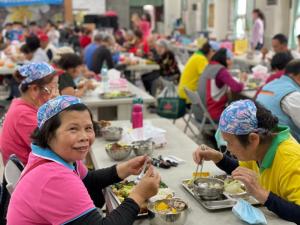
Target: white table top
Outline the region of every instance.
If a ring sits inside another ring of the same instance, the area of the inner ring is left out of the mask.
[[[196,149],[197,145],[180,130],[171,123],[171,121],[164,119],[151,119],[152,124],[167,131],[166,134],[166,138],[168,143],[166,147],[154,151],[154,156],[162,155],[165,156],[171,154],[184,159],[186,162],[174,168],[168,169],[158,169],[163,181],[173,190],[174,190],[177,196],[187,201],[192,210],[185,225],[192,225],[207,224],[212,225],[227,224],[234,225],[243,224],[230,210],[226,210],[214,212],[210,212],[205,209],[188,193],[181,187],[181,181],[191,177],[196,166],[192,159],[192,152]],[[110,166],[116,164],[107,155],[105,152],[104,147],[107,142],[100,138],[97,138],[91,150],[91,155],[95,168],[97,169]],[[280,219],[274,214],[263,207],[261,207],[266,217],[269,224],[275,225],[292,224]],[[223,173],[211,162],[205,162],[203,171],[208,171],[212,174],[218,174]],[[138,220],[133,224],[138,225],[148,225],[151,223],[146,218],[141,220]],[[119,126],[130,126],[129,121],[114,121],[113,124]],[[133,157],[133,152],[131,156]]]
[[[9,68],[5,66],[1,67],[0,68],[0,75],[6,75],[13,74],[15,72],[16,68],[17,67],[12,68]]]
[[[134,72],[146,72],[155,70],[159,70],[160,68],[161,67],[157,64],[143,64],[139,63],[141,64],[132,65],[128,65],[126,68],[126,70]]]
[[[128,98],[108,99],[101,99],[99,95],[101,91],[101,87],[99,86],[94,90],[86,93],[86,95],[81,98],[84,104],[85,104],[90,107],[112,106],[115,106],[123,104],[131,104],[133,98]],[[153,97],[144,91],[132,84],[133,83],[128,82],[128,90],[137,95],[135,96],[143,99],[144,103],[154,103],[155,101],[154,97]]]
[[[259,65],[262,61],[262,55],[260,54],[255,54],[254,53],[253,58],[250,59],[248,58],[246,52],[245,54],[239,55],[234,55],[233,60],[236,62],[241,62],[245,63],[250,66],[254,66]]]

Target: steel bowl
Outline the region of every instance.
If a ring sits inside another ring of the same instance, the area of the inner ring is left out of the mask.
[[[131,143],[132,147],[133,150],[136,156],[146,155],[151,156],[154,150],[154,142],[150,140],[143,140],[141,141],[136,141]]]
[[[182,200],[178,198],[172,198],[170,199],[164,199],[149,203],[148,206],[150,222],[151,225],[183,225],[186,223],[189,211],[189,209],[187,203]],[[185,205],[184,209],[180,210],[175,213],[163,213],[159,212],[155,209],[155,205],[160,202],[162,202],[162,201],[168,204],[168,205],[173,202],[175,201],[179,201],[184,203]]]
[[[224,189],[224,181],[221,180],[216,178],[198,178],[194,180],[193,185],[193,189],[195,194],[207,200],[214,200],[220,198],[223,193]]]
[[[106,152],[110,158],[116,161],[120,161],[125,159],[130,155],[132,150],[130,146],[126,145],[121,145],[117,143],[113,143],[111,144],[107,144],[105,147]]]
[[[101,130],[103,137],[106,141],[119,141],[121,139],[123,131],[123,128],[119,127],[115,127],[111,126],[110,127],[106,127]]]

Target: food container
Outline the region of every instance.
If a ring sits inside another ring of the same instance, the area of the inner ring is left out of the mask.
[[[126,159],[130,154],[132,150],[130,146],[126,145],[124,145],[117,143],[113,143],[111,144],[107,144],[105,147],[106,152],[110,158],[114,160],[119,161]]]
[[[151,225],[183,225],[186,223],[188,215],[189,212],[187,203],[182,200],[178,198],[172,198],[170,199],[164,199],[149,203],[148,206],[150,222]]]
[[[224,188],[224,181],[221,180],[216,178],[196,178],[193,183],[193,187],[195,194],[207,200],[211,200],[221,198],[219,197],[223,194]]]
[[[107,141],[119,141],[121,139],[123,131],[123,128],[119,127],[115,127],[111,126],[112,127],[108,127],[101,129],[101,134],[102,132],[103,138]]]
[[[135,141],[131,143],[134,152],[137,156],[146,155],[151,156],[154,150],[154,144],[155,144],[151,139],[149,140]]]

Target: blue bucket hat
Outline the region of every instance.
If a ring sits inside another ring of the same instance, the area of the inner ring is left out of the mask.
[[[17,69],[22,77],[26,77],[25,78],[21,83],[22,84],[29,84],[36,80],[42,79],[43,78],[47,76],[55,73],[55,71],[53,67],[47,63],[43,62],[39,63],[31,63],[21,66]]]
[[[47,121],[54,116],[58,114],[70,106],[73,105],[82,103],[80,99],[74,96],[62,95],[48,101],[39,108],[37,115],[38,124],[38,128],[41,128],[45,123]]]
[[[240,101],[236,101],[231,104],[222,112],[219,123],[219,129],[223,132],[236,135],[245,135],[250,133],[253,132],[265,131],[266,130],[262,128],[258,128],[258,123],[256,115],[257,111],[257,109],[253,101],[249,100],[238,100]]]

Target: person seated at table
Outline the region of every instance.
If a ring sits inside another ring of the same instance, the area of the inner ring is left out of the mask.
[[[214,54],[220,47],[220,46],[217,42],[212,41],[205,43],[202,47],[202,48],[195,52],[189,59],[184,67],[183,73],[181,75],[178,87],[178,93],[179,97],[183,99],[188,103],[190,103],[190,101],[186,95],[184,89],[185,88],[186,88],[192,91],[196,91],[199,78],[207,65],[209,61]]]
[[[87,90],[93,89],[93,86],[91,81],[80,82],[81,77],[81,73],[83,66],[83,64],[81,59],[77,54],[73,53],[67,53],[62,55],[58,62],[59,67],[64,70],[64,73],[59,76],[58,85],[59,83],[59,91],[61,95],[71,95],[79,97],[83,96]]]
[[[278,119],[268,110],[261,105],[250,100],[240,100],[233,103],[226,108],[220,117],[219,128],[224,139],[231,154],[235,156],[237,160],[230,157],[218,151],[208,148],[204,152],[199,148],[193,154],[194,161],[198,164],[203,160],[212,161],[221,169],[232,176],[236,180],[241,181],[249,194],[256,198],[259,202],[282,218],[295,223],[300,224],[300,175],[299,171],[300,165],[300,145],[291,135],[288,127],[278,125]]]
[[[15,79],[20,83],[19,87],[22,96],[13,100],[5,116],[0,137],[0,147],[5,165],[11,154],[15,154],[22,162],[25,166],[27,164],[28,156],[31,150],[30,145],[30,136],[37,124],[36,115],[39,106],[40,106],[48,100],[58,94],[57,84],[58,80],[55,71],[52,66],[51,66],[46,63],[30,63],[18,68],[14,75]]]
[[[104,33],[98,33],[94,36],[93,41],[93,42],[88,45],[84,50],[83,56],[84,60],[84,62],[89,70],[91,70],[93,65],[93,57],[94,53],[99,46],[100,46],[104,35],[102,34]]]
[[[272,111],[278,118],[280,124],[288,126],[291,130],[292,135],[300,142],[300,119],[299,115],[300,111],[300,59],[296,59],[298,60],[293,60],[287,64],[285,71],[285,75],[278,79],[274,80],[263,87],[261,92],[257,97],[257,101],[264,105],[268,109]]]
[[[211,59],[211,61],[206,67],[202,73],[198,83],[198,92],[203,104],[214,121],[219,121],[221,114],[225,107],[228,102],[227,92],[229,87],[232,92],[237,93],[241,92],[244,88],[244,84],[235,80],[228,70],[228,68],[232,62],[232,54],[230,50],[222,48],[216,52]]]
[[[32,59],[31,58],[30,62],[48,62],[49,60],[47,55],[45,51],[41,48],[40,41],[38,37],[34,35],[32,35],[27,37],[25,42],[28,47],[33,54]]]
[[[53,58],[56,53],[55,53],[57,49],[49,40],[49,38],[46,33],[41,33],[39,36],[40,43],[41,49],[43,49],[45,52],[48,58],[48,61],[51,62]]]
[[[110,50],[110,48],[114,45],[114,41],[111,35],[107,34],[104,34],[100,43],[100,45],[95,51],[93,55],[93,61],[92,65],[91,70],[97,74],[100,74],[102,68],[105,64],[107,69],[111,69],[114,68],[114,64],[113,60],[112,53]]]
[[[272,81],[281,77],[285,72],[285,68],[288,63],[293,59],[289,54],[283,52],[281,53],[276,53],[273,57],[271,61],[271,68],[274,73],[269,76],[265,82],[265,84],[264,85],[271,82]],[[256,99],[261,90],[262,90],[263,86],[259,88],[256,93],[254,99]]]
[[[114,210],[105,217],[101,216],[96,207],[103,207],[104,199],[101,190],[110,185],[119,182],[131,175],[139,174],[145,161],[149,160],[147,156],[140,156],[107,168],[89,172],[82,162],[88,153],[95,139],[92,116],[87,106],[81,103],[79,99],[73,96],[60,96],[49,101],[40,107],[37,114],[38,125],[32,136],[32,152],[29,157],[29,161],[11,197],[7,215],[7,225],[20,224],[24,225],[35,224],[65,224],[80,225],[87,224],[132,225],[142,207],[150,197],[154,196],[158,191],[160,180],[159,174],[150,166],[144,176],[124,201]]]
[[[177,84],[179,80],[180,74],[174,53],[170,50],[168,44],[167,40],[161,39],[156,42],[156,51],[158,55],[158,59],[157,57],[156,62],[160,67],[160,71],[153,71],[149,73],[142,75],[142,80],[145,88],[151,95],[155,96],[157,84],[155,84],[159,77],[161,77],[166,80],[174,83]]]
[[[149,47],[147,41],[147,39],[144,39],[142,31],[136,30],[134,32],[134,40],[131,46],[129,47],[128,52],[131,53],[135,54],[136,56],[143,57],[149,53]]]
[[[272,46],[273,52],[268,52],[270,51],[266,48],[264,48],[261,50],[262,54],[262,59],[264,60],[268,60],[268,62],[270,61],[274,54],[282,52],[284,52],[290,55],[290,57],[295,58],[296,58],[299,56],[292,51],[288,48],[288,38],[283,34],[279,33],[279,34],[274,35],[272,39]]]

